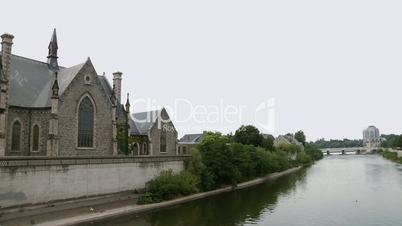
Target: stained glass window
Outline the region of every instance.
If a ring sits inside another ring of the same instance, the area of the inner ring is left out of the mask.
[[[160,140],[160,152],[164,152],[168,151],[166,149],[166,132],[163,128],[161,131]]]
[[[78,130],[78,147],[93,147],[93,133],[94,127],[94,109],[93,105],[91,101],[88,97],[85,97],[81,102],[79,108]]]
[[[32,136],[33,140],[32,141],[32,150],[34,151],[38,151],[39,149],[39,127],[38,125],[34,125],[33,127]]]
[[[15,121],[13,124],[12,129],[12,142],[11,149],[15,151],[19,151],[20,150],[20,146],[21,130],[21,123],[19,121]]]

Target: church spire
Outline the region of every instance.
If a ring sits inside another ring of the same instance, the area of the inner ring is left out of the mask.
[[[47,60],[48,65],[49,69],[50,69],[53,71],[58,71],[59,69],[58,63],[57,61],[58,57],[57,55],[58,47],[57,40],[56,29],[54,29],[48,48],[48,57],[47,55],[48,61]]]

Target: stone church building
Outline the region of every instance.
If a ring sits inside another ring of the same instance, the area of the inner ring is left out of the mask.
[[[165,139],[172,136],[157,131],[144,134],[145,130],[136,127],[129,113],[130,104],[128,98],[125,105],[121,105],[121,92],[122,72],[113,73],[113,86],[111,86],[104,74],[98,74],[89,58],[83,63],[70,67],[63,67],[58,64],[58,46],[56,32],[55,29],[48,47],[47,61],[43,62],[19,56],[12,54],[13,34],[2,34],[0,62],[0,156],[110,156],[128,152],[120,150],[117,137],[119,132],[126,131],[119,129],[119,125],[125,125],[129,133],[138,137],[144,136],[142,144],[146,143],[148,149],[142,150],[139,142],[132,146],[136,148],[137,154],[152,154],[150,147],[164,147],[159,144],[161,139],[170,148],[174,145],[172,139]],[[177,136],[177,132],[173,129],[170,133]],[[154,154],[161,153],[155,150]],[[168,154],[175,154],[173,151]]]

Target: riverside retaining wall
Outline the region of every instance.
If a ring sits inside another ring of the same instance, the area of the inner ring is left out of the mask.
[[[40,158],[0,158],[0,208],[28,204],[32,204],[43,203],[56,200],[60,200],[114,193],[124,191],[144,188],[145,183],[164,170],[172,169],[175,173],[184,169],[184,161],[188,156],[147,156],[145,157],[121,157],[99,158],[48,158],[44,157]]]

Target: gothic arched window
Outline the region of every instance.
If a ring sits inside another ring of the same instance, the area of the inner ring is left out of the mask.
[[[18,151],[20,150],[21,136],[21,123],[19,121],[15,121],[12,126],[12,135],[11,150],[14,151]]]
[[[161,131],[160,140],[160,151],[161,153],[165,153],[167,151],[166,146],[166,132],[163,128]]]
[[[147,144],[148,143],[143,143],[143,155],[148,155]]]
[[[89,97],[84,97],[86,98],[83,98],[79,106],[78,119],[78,147],[93,147],[93,143],[94,121],[94,107]]]
[[[32,151],[38,151],[39,149],[39,127],[38,125],[34,125],[32,131]]]

